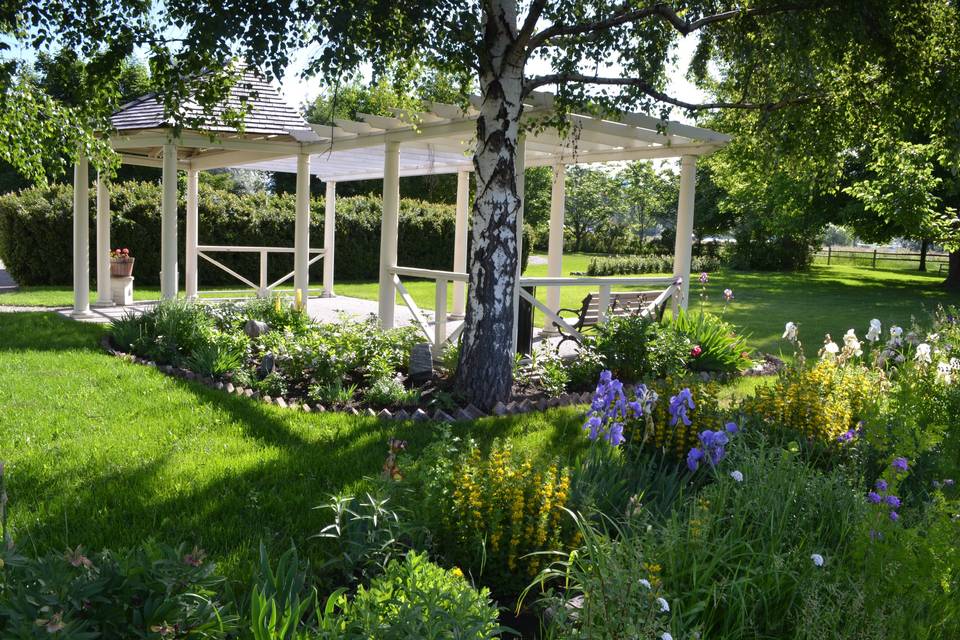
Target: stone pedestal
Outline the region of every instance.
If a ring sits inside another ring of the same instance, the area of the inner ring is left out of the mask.
[[[112,300],[115,305],[125,306],[133,304],[133,286],[134,276],[128,276],[126,277],[111,277],[111,286]]]

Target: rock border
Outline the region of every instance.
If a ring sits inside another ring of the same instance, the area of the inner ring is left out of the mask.
[[[549,409],[590,403],[593,394],[589,392],[564,394],[558,397],[533,401],[528,398],[507,403],[498,402],[488,414],[471,404],[455,408],[450,412],[437,408],[431,416],[422,406],[412,410],[402,409],[392,412],[385,408],[378,412],[369,407],[362,411],[353,406],[344,410],[329,409],[318,403],[306,403],[299,398],[273,397],[261,394],[253,389],[235,386],[232,382],[227,382],[198,374],[190,370],[168,365],[160,365],[153,361],[115,349],[110,342],[109,336],[103,335],[101,345],[107,353],[131,363],[150,367],[165,375],[199,383],[211,389],[261,402],[282,408],[312,413],[336,413],[395,421],[433,422],[448,423],[477,420],[486,417],[499,417],[545,411]]]

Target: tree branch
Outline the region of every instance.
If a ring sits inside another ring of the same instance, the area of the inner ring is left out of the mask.
[[[599,34],[608,29],[648,18],[658,18],[670,24],[676,31],[685,36],[709,25],[738,17],[769,14],[790,11],[808,9],[812,6],[786,4],[775,6],[733,10],[702,17],[691,22],[681,17],[673,7],[663,3],[636,10],[631,10],[631,3],[624,3],[615,9],[607,18],[591,22],[571,25],[555,24],[535,35],[530,42],[530,51],[545,45],[553,38],[560,36],[574,36],[589,33]]]
[[[661,102],[689,110],[735,109],[773,111],[794,105],[808,103],[814,99],[812,95],[803,95],[791,98],[784,98],[778,101],[766,103],[749,102],[742,100],[734,102],[722,101],[703,103],[692,103],[678,99],[656,89],[646,81],[638,78],[624,78],[593,76],[575,73],[563,73],[538,76],[528,79],[524,84],[523,96],[528,95],[538,87],[551,84],[571,83],[622,86],[628,86],[637,88],[649,96]]]
[[[516,45],[520,47],[525,46],[533,33],[537,23],[542,15],[548,0],[534,0],[531,4],[528,15],[521,28],[516,41]]]

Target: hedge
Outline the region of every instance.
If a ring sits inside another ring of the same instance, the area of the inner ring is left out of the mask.
[[[587,276],[606,276],[626,274],[665,273],[672,273],[674,259],[673,255],[641,255],[631,256],[618,256],[594,258],[588,263]],[[692,258],[692,273],[714,271],[720,268],[721,264],[720,258],[707,255]]]
[[[24,285],[63,285],[72,283],[72,185],[53,185],[0,196],[0,257],[15,280]],[[199,243],[213,245],[293,247],[294,238],[295,195],[260,194],[238,195],[201,184],[199,195]],[[135,274],[139,285],[159,283],[161,185],[149,182],[125,182],[111,186],[111,246],[129,248],[136,259]],[[335,277],[341,281],[377,280],[379,267],[381,200],[375,197],[357,196],[337,199]],[[451,270],[456,217],[454,207],[403,198],[400,204],[398,262],[403,266]],[[213,257],[256,283],[259,277],[259,254],[213,254]],[[315,197],[311,204],[311,246],[321,248],[324,235],[324,199]],[[199,276],[201,286],[242,284],[201,258]],[[293,254],[271,254],[269,261],[269,276],[272,281],[293,270]],[[184,270],[184,202],[181,198],[178,214],[181,284]],[[91,278],[95,273],[95,203],[91,197]],[[319,283],[322,278],[322,260],[311,266],[311,282]],[[524,250],[524,266],[529,254]]]

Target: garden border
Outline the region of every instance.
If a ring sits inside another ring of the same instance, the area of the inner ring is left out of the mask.
[[[170,365],[162,365],[148,359],[113,348],[109,334],[101,337],[101,345],[106,352],[125,361],[150,367],[169,376],[199,383],[209,388],[224,392],[229,395],[251,399],[282,408],[298,410],[308,413],[337,413],[385,420],[425,422],[429,421],[447,423],[476,420],[482,418],[524,414],[559,407],[590,404],[594,392],[566,393],[555,398],[544,398],[535,402],[529,399],[506,403],[498,402],[488,414],[471,404],[459,407],[451,413],[438,408],[431,416],[422,406],[410,411],[402,409],[394,413],[385,408],[377,412],[371,408],[361,411],[353,406],[345,410],[329,409],[318,403],[312,404],[293,399],[263,395],[253,389],[236,386],[232,383],[201,375],[190,370]]]

